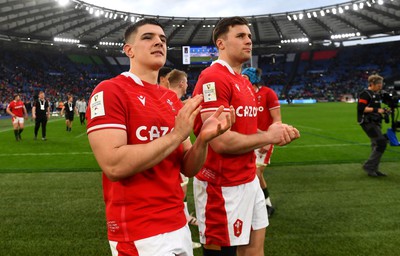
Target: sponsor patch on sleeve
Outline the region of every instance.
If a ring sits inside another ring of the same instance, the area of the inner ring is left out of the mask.
[[[90,107],[91,109],[91,119],[102,116],[105,116],[104,102],[103,97],[103,91],[96,93],[91,99]]]
[[[216,101],[217,99],[216,91],[215,86],[215,82],[208,82],[210,83],[203,84],[203,90],[204,102],[207,102]]]

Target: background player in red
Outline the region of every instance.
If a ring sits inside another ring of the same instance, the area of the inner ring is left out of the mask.
[[[169,82],[167,77],[168,75],[172,70],[172,68],[164,66],[159,71],[157,80],[159,85],[160,85],[166,88],[169,88]]]
[[[24,118],[28,117],[27,111],[24,104],[19,95],[14,95],[14,99],[7,107],[6,112],[12,117],[12,121],[14,133],[16,140],[16,141],[20,141],[22,139],[21,136],[22,131],[23,133],[24,127]]]
[[[178,99],[182,99],[182,97],[186,95],[186,93],[188,86],[187,75],[188,74],[183,71],[175,69],[174,69],[168,73],[167,76],[169,88],[171,91],[175,92],[178,98]],[[183,182],[181,184],[184,194],[184,204],[185,208],[184,209],[186,217],[187,220],[189,224],[197,226],[197,219],[189,213],[187,202],[187,187],[189,180],[190,179],[182,174],[181,174]],[[201,243],[191,241],[194,249],[199,248],[201,247]],[[182,102],[185,104],[186,100]]]
[[[260,85],[261,80],[262,70],[251,67],[242,70],[243,76],[249,80],[253,87],[258,108],[257,118],[258,120],[258,130],[267,131],[270,125],[275,122],[281,122],[280,104],[275,92],[270,88]],[[260,181],[260,185],[264,194],[268,215],[271,216],[275,210],[272,206],[266,181],[263,174],[265,167],[270,163],[270,159],[273,152],[274,145],[270,144],[255,150],[256,157],[257,175]]]
[[[130,70],[114,78],[102,82],[95,88],[90,99],[87,113],[89,141],[97,161],[103,172],[103,190],[106,209],[108,236],[113,255],[138,255],[142,256],[167,255],[193,255],[190,232],[185,218],[180,173],[190,177],[196,174],[204,162],[207,152],[208,142],[229,129],[234,118],[233,110],[225,119],[217,120],[223,109],[219,107],[204,124],[195,142],[192,147],[189,137],[194,121],[200,110],[199,104],[203,99],[202,95],[195,96],[183,106],[175,93],[157,84],[158,71],[166,63],[166,37],[162,27],[155,19],[143,19],[128,27],[125,33],[124,52],[130,60]]]
[[[195,134],[199,134],[202,124],[211,116],[213,111],[221,105],[225,107],[225,111],[229,111],[229,106],[233,106],[236,113],[236,122],[232,126],[230,130],[211,141],[206,162],[194,179],[194,190],[196,213],[199,225],[200,242],[204,244],[203,255],[236,255],[236,245],[238,255],[264,255],[265,228],[268,224],[268,219],[264,197],[256,175],[255,155],[254,150],[269,144],[275,144],[284,145],[299,137],[299,131],[293,127],[280,123],[273,123],[267,131],[257,131],[257,106],[251,84],[241,74],[242,64],[251,58],[252,48],[251,33],[246,19],[238,17],[220,19],[213,32],[213,40],[219,52],[219,59],[201,73],[194,91],[194,95],[204,94],[204,99],[200,116],[196,118],[195,127]]]

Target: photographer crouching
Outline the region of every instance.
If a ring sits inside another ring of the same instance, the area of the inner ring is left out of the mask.
[[[368,160],[363,164],[362,169],[371,177],[387,176],[386,174],[379,171],[379,166],[381,158],[387,146],[387,138],[381,133],[382,114],[384,114],[386,110],[381,107],[381,98],[379,92],[381,91],[383,84],[383,77],[376,75],[372,75],[368,77],[368,89],[361,92],[358,101],[357,112],[358,122],[371,141],[371,146],[372,150]]]

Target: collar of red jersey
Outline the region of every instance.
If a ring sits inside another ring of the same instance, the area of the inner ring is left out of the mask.
[[[211,66],[215,64],[216,63],[217,63],[221,65],[226,67],[229,71],[231,73],[234,75],[235,75],[235,73],[231,66],[225,61],[223,60],[219,59],[217,60],[213,62],[212,62]]]
[[[124,77],[129,77],[133,79],[135,83],[139,85],[144,86],[144,85],[140,78],[134,74],[130,72],[124,72],[120,74],[126,76]]]

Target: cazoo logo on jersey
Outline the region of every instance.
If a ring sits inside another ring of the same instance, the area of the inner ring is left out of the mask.
[[[240,106],[236,108],[236,115],[239,117],[256,117],[257,115],[258,107],[254,106]]]
[[[141,126],[137,128],[136,133],[136,137],[141,141],[151,141],[161,137],[165,135],[170,131],[168,127],[160,126],[162,127],[154,126],[149,127],[145,126]]]

